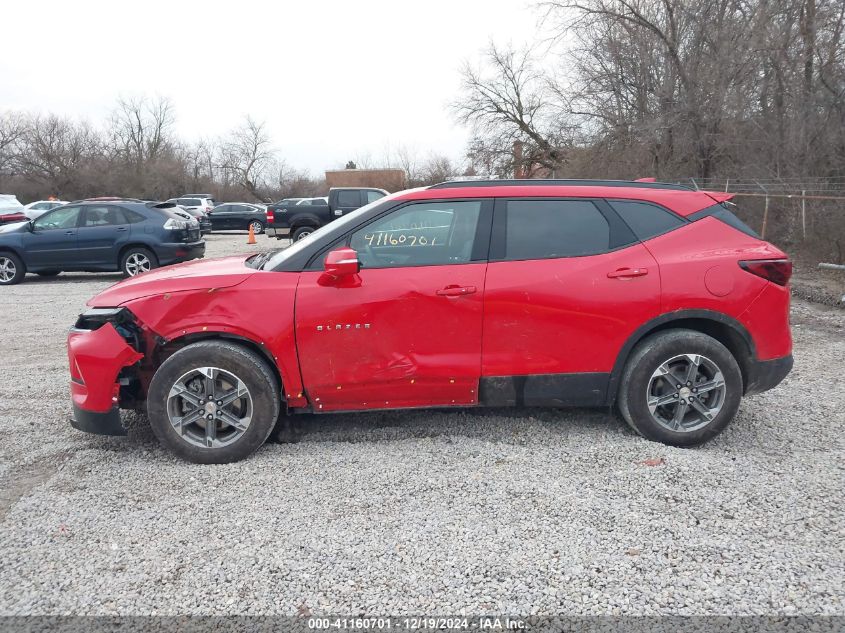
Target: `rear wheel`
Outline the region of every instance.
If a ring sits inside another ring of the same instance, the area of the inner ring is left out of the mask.
[[[253,221],[250,222],[249,226],[253,229],[254,234],[258,235],[264,233],[264,225],[259,221]]]
[[[292,237],[292,241],[298,241],[305,238],[316,230],[314,227],[307,226],[298,228],[293,232]]]
[[[632,353],[624,371],[618,394],[618,405],[623,417],[631,427],[646,438],[675,446],[687,447],[703,443],[719,434],[735,416],[742,396],[743,384],[739,366],[730,351],[715,339],[697,331],[677,329],[659,332],[639,344]]]
[[[147,402],[148,414],[153,431],[161,443],[182,458],[195,463],[229,463],[244,459],[257,450],[268,438],[278,418],[280,409],[279,387],[271,369],[265,360],[244,347],[224,341],[205,341],[190,345],[173,354],[158,368],[151,382]]]
[[[122,256],[120,265],[121,271],[125,277],[131,277],[153,269],[158,267],[158,261],[154,253],[146,248],[140,247],[131,247]]]
[[[16,254],[9,252],[2,252],[0,255],[0,285],[13,285],[21,282],[26,274],[26,269],[24,263]]]

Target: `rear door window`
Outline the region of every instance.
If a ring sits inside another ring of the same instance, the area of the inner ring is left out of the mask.
[[[366,198],[367,204],[371,203],[383,197],[386,194],[376,191],[366,191]]]
[[[583,200],[509,200],[506,207],[504,260],[525,260],[579,256],[607,252],[610,248],[610,225],[594,203]]]
[[[633,231],[639,240],[643,241],[672,230],[685,224],[683,219],[671,212],[659,206],[650,203],[637,201],[609,200],[607,201]]]
[[[360,191],[341,191],[338,195],[337,207],[356,207],[360,206]]]

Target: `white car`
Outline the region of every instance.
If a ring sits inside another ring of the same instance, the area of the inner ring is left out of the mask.
[[[42,200],[38,201],[32,202],[24,206],[23,211],[26,216],[32,221],[42,215],[46,212],[68,203],[66,201],[52,200]]]
[[[199,209],[203,211],[203,213],[207,214],[214,208],[215,204],[214,199],[209,197],[182,197],[178,198],[170,198],[167,202],[176,204],[187,210],[194,209]]]

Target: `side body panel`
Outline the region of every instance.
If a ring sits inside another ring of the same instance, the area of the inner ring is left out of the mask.
[[[275,363],[281,375],[288,407],[306,407],[299,369],[294,336],[294,301],[299,274],[258,271],[234,286],[157,294],[123,304],[133,312],[143,326],[159,337],[171,341],[184,337],[231,336],[248,340],[260,347]]]
[[[708,217],[646,242],[646,246],[659,263],[662,286],[661,313],[669,313],[680,310],[701,309],[719,312],[736,319],[747,328],[753,339],[760,361],[791,353],[791,339],[788,320],[789,302],[789,288],[777,286],[740,268],[738,262],[743,260],[781,258],[785,257],[784,253],[772,245],[731,228],[716,218]]]
[[[436,406],[469,405],[476,403],[480,370],[481,336],[485,263],[364,270],[337,283],[318,271],[302,273],[296,304],[297,340],[303,380],[314,408],[321,411]],[[473,288],[467,295],[445,296],[437,293],[449,287]]]
[[[488,267],[485,295],[484,335],[482,349],[482,376],[495,376],[610,372],[620,348],[639,325],[658,314],[660,301],[660,280],[655,260],[640,243],[617,251],[591,256],[540,260],[491,262]],[[646,269],[649,273],[636,277],[607,277],[620,268]]]

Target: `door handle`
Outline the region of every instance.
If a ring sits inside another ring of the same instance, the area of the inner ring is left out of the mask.
[[[119,232],[124,232],[128,230],[128,227],[117,227],[117,229],[115,229]]]
[[[65,232],[65,235],[74,235],[75,233],[75,231],[71,230]]]
[[[632,268],[624,267],[611,272],[607,273],[607,278],[621,278],[621,279],[645,276],[649,273],[647,268]]]
[[[444,288],[437,290],[436,293],[439,296],[456,297],[475,293],[478,289],[474,286],[463,286],[451,285]]]

